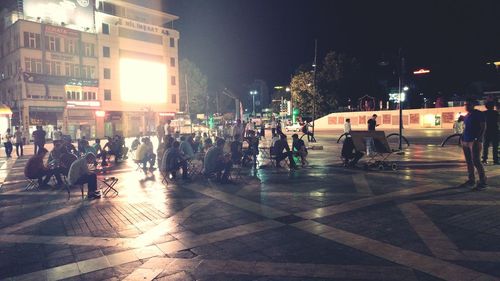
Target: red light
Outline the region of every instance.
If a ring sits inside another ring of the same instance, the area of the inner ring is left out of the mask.
[[[413,72],[413,74],[418,75],[422,74],[426,74],[430,73],[430,70],[428,69],[422,69],[424,68],[417,70]]]

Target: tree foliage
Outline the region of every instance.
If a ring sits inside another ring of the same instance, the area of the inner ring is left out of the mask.
[[[189,95],[189,110],[191,114],[205,113],[207,109],[208,85],[207,78],[196,65],[187,59],[183,59],[179,65],[180,76],[179,74],[179,86],[180,96],[179,100],[180,104],[180,108],[182,111],[186,111],[186,102],[187,94]],[[186,83],[187,85],[187,93],[186,91]]]
[[[327,53],[322,62],[317,68],[316,83],[316,96],[313,93],[314,78],[311,70],[307,71],[302,65],[292,78],[291,85],[294,107],[298,107],[302,115],[311,115],[313,112],[313,99],[316,104],[316,115],[319,116],[327,114],[335,110],[340,106],[346,104],[348,99],[356,99],[362,95],[360,76],[360,65],[356,58],[344,54],[331,51]]]

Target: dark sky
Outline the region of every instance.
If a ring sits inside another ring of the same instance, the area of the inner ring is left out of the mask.
[[[318,0],[312,1],[278,0],[164,0],[164,10],[180,17],[174,26],[181,32],[180,57],[189,59],[199,66],[204,73],[208,75],[211,86],[222,83],[236,88],[257,78],[264,79],[270,86],[287,83],[291,75],[300,64],[312,62],[314,55],[314,40],[318,38],[318,51],[321,58],[329,50],[346,52],[359,58],[365,66],[375,66],[382,56],[388,58],[396,55],[399,48],[403,49],[410,70],[419,66],[436,67],[449,74],[449,81],[474,74],[475,68],[489,60],[500,60],[500,0],[456,1],[445,0],[435,1],[346,1]]]

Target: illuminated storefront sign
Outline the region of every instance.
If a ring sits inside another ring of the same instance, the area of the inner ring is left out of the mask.
[[[169,35],[169,31],[167,29],[152,25],[150,25],[135,21],[126,19],[119,19],[118,23],[116,24],[120,25],[133,29],[137,30],[150,32],[155,33],[159,33],[165,35]]]
[[[68,37],[75,37],[75,38],[79,36],[78,31],[72,30],[67,28],[45,25],[45,33],[47,33],[65,36]]]
[[[84,79],[70,78],[62,76],[53,76],[41,74],[31,73],[26,73],[26,71],[23,75],[25,82],[30,83],[48,84],[55,85],[70,85],[85,86],[98,87],[100,81],[96,79]]]
[[[23,0],[23,10],[25,17],[30,18],[69,25],[73,25],[82,28],[92,28],[94,25],[93,21],[94,19],[94,8],[93,1],[89,0]],[[70,32],[63,28],[59,30],[50,30],[57,33],[61,32],[65,35],[72,36]]]
[[[67,107],[80,108],[91,108],[100,107],[100,101],[67,101]]]

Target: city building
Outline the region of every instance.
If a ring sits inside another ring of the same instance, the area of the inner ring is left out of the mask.
[[[178,18],[166,13],[121,1],[111,0],[93,2],[85,0],[23,0],[13,1],[13,5],[1,12],[0,33],[0,101],[11,109],[11,126],[23,126],[25,132],[30,135],[36,125],[42,125],[47,132],[49,137],[56,126],[61,127],[64,133],[74,137],[80,135],[90,138],[109,136],[116,134],[132,136],[142,132],[152,131],[158,122],[173,117],[178,110],[178,31],[164,27]]]

